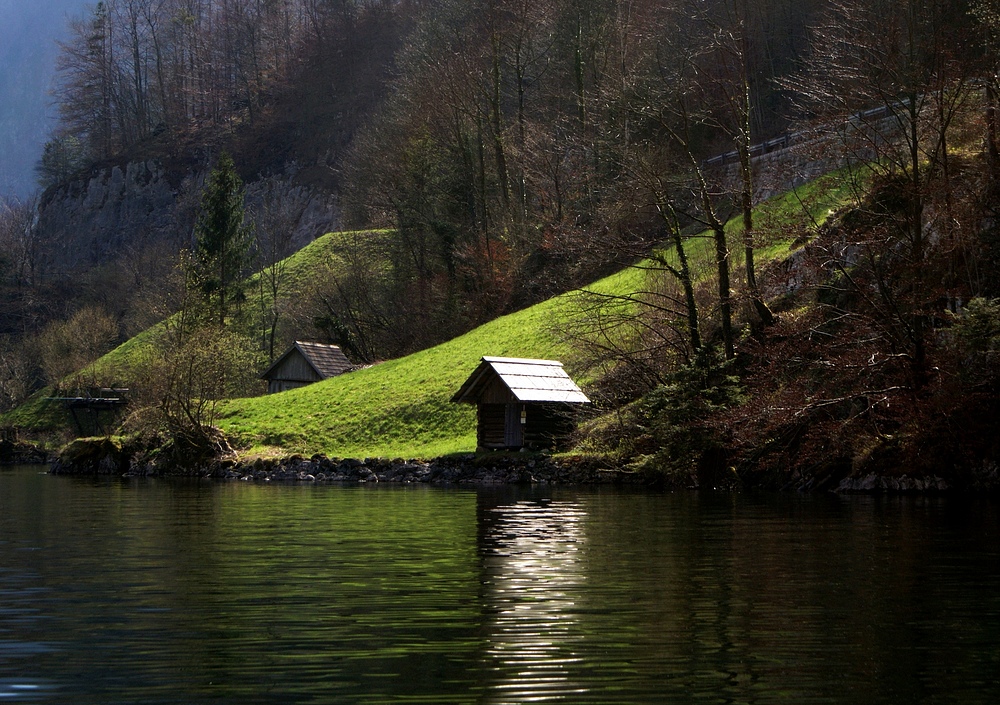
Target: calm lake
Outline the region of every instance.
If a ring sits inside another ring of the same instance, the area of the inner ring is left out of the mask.
[[[1000,505],[985,499],[677,494],[559,488],[476,490],[419,487],[266,485],[152,480],[99,480],[49,476],[39,467],[0,468],[0,702],[103,703],[602,703],[1000,703]]]

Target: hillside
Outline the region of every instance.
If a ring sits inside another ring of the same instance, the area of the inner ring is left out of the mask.
[[[102,66],[80,52],[63,94],[63,144],[91,162],[86,174],[53,162],[39,214],[26,207],[1,212],[0,408],[12,408],[45,381],[58,388],[125,384],[136,394],[125,429],[184,437],[220,422],[248,453],[433,454],[469,447],[470,414],[445,402],[481,354],[563,358],[599,404],[577,447],[609,461],[704,482],[824,487],[859,475],[946,472],[971,485],[998,469],[983,421],[995,413],[1000,289],[989,275],[1000,263],[1000,136],[995,119],[1000,88],[968,77],[998,75],[992,51],[1000,24],[979,2],[874,7],[831,0],[756,5],[643,3],[624,13],[617,4],[478,6],[456,1],[364,5],[345,13],[295,0],[250,17],[209,2],[190,18],[190,33],[149,34],[149,43]],[[338,343],[365,370],[311,389],[261,400],[255,372],[296,338]],[[74,47],[103,31],[111,47],[135,46],[114,19],[127,5],[111,3],[74,28]],[[95,111],[94,79],[139,73],[155,66],[163,81],[134,81],[131,99]],[[160,41],[212,67],[195,83],[154,49]],[[42,427],[37,403],[5,416],[6,423]],[[327,235],[292,259],[281,259],[339,221],[360,229]],[[98,355],[144,329],[148,332],[92,366]],[[246,72],[262,56],[274,70]],[[272,41],[292,28],[295,42]]]
[[[475,449],[475,408],[470,406],[450,404],[449,399],[484,355],[565,359],[573,370],[571,350],[558,340],[558,327],[568,300],[558,299],[496,320],[458,338],[428,350],[277,395],[227,401],[220,406],[217,424],[248,454],[326,453],[332,457],[431,457]]]
[[[381,363],[301,389],[271,395],[225,401],[219,405],[215,421],[245,454],[325,453],[337,457],[428,457],[475,449],[475,413],[473,408],[448,401],[483,355],[560,359],[586,388],[602,374],[602,367],[578,337],[579,324],[584,316],[580,292],[569,292],[518,312],[498,318],[448,342],[414,354]],[[777,262],[789,256],[791,243],[850,198],[849,181],[836,175],[763,203],[756,211],[773,232],[768,248],[758,252],[763,263]],[[128,341],[79,374],[81,379],[131,386],[165,330],[161,324]],[[297,299],[306,283],[338,266],[338,246],[356,233],[331,233],[310,244],[282,263],[284,300]],[[0,417],[0,424],[38,430],[70,422],[52,402],[44,402],[45,391],[30,403]],[[651,274],[642,262],[587,286],[586,291],[617,297],[630,297],[645,288]],[[694,237],[688,254],[700,278],[708,286],[712,271],[710,239]],[[729,226],[736,231],[736,219]]]
[[[781,320],[763,335],[754,329],[749,309],[740,314],[739,358],[728,364],[663,360],[663,381],[648,393],[623,399],[630,368],[646,368],[648,359],[609,361],[581,331],[595,297],[630,310],[646,306],[639,294],[663,276],[663,267],[648,259],[592,284],[487,323],[446,343],[306,387],[275,395],[222,400],[212,416],[245,458],[323,453],[332,457],[433,457],[472,450],[475,444],[475,410],[448,401],[483,355],[559,358],[599,405],[577,439],[577,449],[607,462],[657,470],[676,484],[731,484],[734,479],[756,486],[818,488],[844,483],[859,487],[995,487],[990,435],[984,431],[997,397],[991,392],[997,376],[988,352],[1000,337],[1000,312],[994,304],[971,302],[965,318],[951,320],[934,339],[933,362],[954,368],[955,355],[976,361],[960,374],[933,372],[935,382],[914,396],[909,358],[892,353],[892,339],[877,331],[893,324],[865,301],[871,264],[842,243],[857,241],[888,206],[881,179],[860,191],[856,173],[841,171],[764,203],[754,210],[758,223],[771,235],[757,253],[764,289]],[[331,233],[285,262],[290,281],[310,281],[317,267],[328,268],[346,234]],[[712,238],[691,234],[687,250],[701,297],[709,296],[714,283]],[[158,333],[152,329],[101,360],[94,369],[117,369],[138,359]],[[52,424],[51,408],[38,400],[0,418],[0,424],[41,428]],[[838,276],[851,283],[853,294],[838,288]],[[740,258],[733,252],[734,275],[741,280]],[[831,251],[846,255],[851,261],[829,261]],[[740,220],[732,219],[730,237],[738,236]],[[676,262],[674,252],[664,249],[666,263]],[[621,328],[624,344],[635,329]],[[707,331],[717,343],[718,328]]]
[[[371,359],[393,357],[420,349],[612,271],[636,256],[635,242],[592,248],[595,233],[618,233],[614,212],[632,198],[631,165],[617,161],[630,150],[602,142],[619,131],[611,104],[632,112],[630,96],[605,94],[606,86],[652,83],[651,96],[660,92],[652,62],[660,50],[636,34],[636,47],[621,47],[638,63],[623,67],[634,77],[619,81],[608,72],[618,36],[631,36],[634,27],[610,5],[592,4],[572,10],[559,0],[530,7],[470,6],[465,2],[321,3],[300,0],[278,3],[144,3],[142,28],[129,21],[138,4],[116,0],[89,7],[68,27],[55,109],[61,116],[41,168],[45,189],[5,234],[7,215],[0,204],[0,353],[12,363],[0,371],[0,410],[11,408],[54,376],[40,366],[39,338],[88,308],[115,320],[114,344],[125,340],[157,319],[145,311],[174,270],[179,252],[190,245],[200,189],[221,151],[230,152],[247,187],[247,204],[261,237],[289,233],[282,257],[331,229],[389,227],[399,234],[391,261],[396,288],[377,311],[400,336],[379,343]],[[786,71],[802,44],[801,29],[819,7],[812,0],[793,15],[765,7],[754,36],[770,47],[768,62],[753,61],[764,76]],[[755,126],[754,140],[766,140],[788,125],[783,101],[765,79],[754,87],[762,124]],[[672,24],[701,37],[709,27],[653,6],[642,8],[660,36],[673,37]],[[729,148],[731,140],[699,129],[698,159]],[[627,239],[656,240],[656,225],[631,226]],[[647,126],[642,139],[653,137],[652,154],[669,141]],[[90,51],[99,36],[108,54]],[[177,56],[200,68],[194,77]],[[29,227],[28,244],[15,235]]]
[[[569,292],[514,314],[506,315],[434,348],[279,395],[227,401],[221,407],[217,424],[250,454],[301,453],[307,455],[321,451],[333,457],[430,457],[475,449],[475,408],[448,402],[484,355],[556,359],[588,390],[601,373],[594,358],[573,334],[583,316],[579,292]],[[850,199],[849,180],[836,174],[808,187],[771,199],[757,209],[761,222],[769,222],[777,235],[759,255],[763,264],[782,262],[792,251],[792,243],[814,224],[819,224]],[[613,296],[630,297],[645,287],[649,271],[640,263],[588,286],[585,290]],[[699,278],[707,283],[713,270],[709,239],[697,239],[689,257],[696,263]],[[739,223],[734,219],[729,226],[735,232]]]

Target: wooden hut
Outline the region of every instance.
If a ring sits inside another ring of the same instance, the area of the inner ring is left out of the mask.
[[[564,370],[561,362],[548,360],[492,357],[483,357],[479,365],[450,401],[458,403],[473,403],[477,405],[477,445],[481,449],[551,448],[573,430],[572,409],[582,404],[589,404],[589,400]]]
[[[268,393],[274,393],[296,388],[339,375],[350,370],[352,365],[339,346],[310,342],[295,341],[293,345],[262,374],[261,378],[268,381]]]

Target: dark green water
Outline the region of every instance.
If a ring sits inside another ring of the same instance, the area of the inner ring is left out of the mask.
[[[1000,515],[997,504],[983,500],[660,494],[575,490],[468,491],[412,487],[269,486],[151,481],[98,481],[46,476],[37,468],[0,469],[0,702],[121,703],[966,703],[1000,703]]]

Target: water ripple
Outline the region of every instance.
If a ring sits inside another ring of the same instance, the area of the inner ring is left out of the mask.
[[[577,704],[696,703],[967,703],[975,705],[1000,702],[1000,527],[995,506],[866,501],[521,490],[497,494],[412,488],[293,487],[159,482],[83,481],[3,471],[0,480],[0,622],[0,700],[63,703],[369,704],[420,703],[475,705],[559,701]]]

